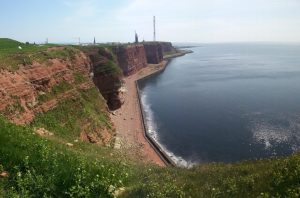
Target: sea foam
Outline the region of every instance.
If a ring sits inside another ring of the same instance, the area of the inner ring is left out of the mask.
[[[164,152],[168,157],[170,159],[179,167],[191,168],[196,163],[191,161],[186,160],[182,157],[174,154],[174,153],[167,149],[164,145],[160,143],[159,137],[157,124],[156,124],[153,112],[151,108],[151,104],[148,101],[147,95],[141,92],[140,91],[140,96],[143,114],[144,118],[144,122],[146,130],[146,132],[151,139],[156,142],[156,143]]]

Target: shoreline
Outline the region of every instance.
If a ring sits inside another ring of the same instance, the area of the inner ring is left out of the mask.
[[[153,138],[147,134],[146,125],[144,121],[144,118],[142,106],[140,99],[139,91],[138,84],[137,86],[138,81],[152,76],[160,72],[163,72],[172,59],[176,57],[183,56],[188,53],[192,53],[192,51],[186,50],[184,51],[182,50],[176,54],[165,56],[163,61],[158,64],[149,64],[144,68],[139,71],[135,74],[125,77],[124,76],[125,87],[121,88],[125,91],[121,93],[124,100],[125,101],[121,108],[115,111],[111,114],[111,118],[116,128],[116,134],[115,148],[125,150],[139,160],[141,160],[146,163],[152,163],[164,167],[170,165],[176,165],[173,161],[165,152]]]

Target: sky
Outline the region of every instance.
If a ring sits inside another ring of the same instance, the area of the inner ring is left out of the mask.
[[[0,37],[10,38],[25,42],[25,41],[41,43],[48,38],[51,43],[76,43],[80,36],[81,42],[92,42],[95,35],[97,42],[133,42],[135,30],[138,33],[140,40],[153,40],[153,16],[156,15],[157,40],[163,41],[205,43],[230,42],[300,42],[300,0],[0,0]]]

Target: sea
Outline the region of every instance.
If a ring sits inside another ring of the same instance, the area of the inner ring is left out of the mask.
[[[150,77],[139,81],[138,84],[147,133],[152,137],[179,166],[190,166],[197,164],[216,162],[234,162],[290,155],[300,150],[300,44],[282,43],[227,43],[223,44],[199,44],[190,46],[189,50],[193,50],[193,53],[171,60],[165,70]]]

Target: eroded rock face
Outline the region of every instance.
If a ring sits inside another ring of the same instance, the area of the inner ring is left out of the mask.
[[[18,70],[14,72],[3,70],[0,71],[0,114],[16,124],[28,124],[32,122],[37,114],[44,113],[53,109],[58,106],[60,102],[71,100],[78,100],[81,96],[81,92],[85,90],[90,90],[95,87],[93,80],[94,65],[101,66],[101,61],[110,61],[114,59],[113,54],[107,50],[99,49],[95,53],[100,55],[93,60],[82,51],[74,49],[74,56],[59,59],[49,58],[45,62],[41,63],[33,61],[31,65],[20,65]],[[100,72],[96,73],[94,80],[107,98],[111,105],[115,107],[120,106],[120,100],[111,98],[116,98],[117,91],[121,84],[118,75],[111,75],[117,73],[100,67]],[[90,142],[97,143],[101,145],[110,145],[113,139],[113,131],[99,124],[97,126],[92,119],[86,119],[80,129],[83,134],[89,134],[88,138],[83,140]],[[50,132],[45,128],[35,128],[35,133],[41,136],[49,136],[54,135],[55,131]],[[58,48],[50,48],[47,50],[55,50]],[[107,67],[120,69],[115,64],[115,67]],[[60,52],[65,48],[59,48]],[[72,146],[71,142],[68,146]],[[75,110],[78,107],[74,106]]]
[[[58,98],[45,102],[40,102],[38,99],[39,96],[48,92],[55,86],[64,81],[70,84],[75,83],[75,73],[79,73],[88,79],[90,71],[90,63],[88,58],[83,53],[79,52],[74,58],[73,60],[65,60],[51,59],[47,64],[43,63],[33,62],[33,64],[25,66],[20,66],[20,69],[15,72],[10,72],[3,69],[0,73],[0,112],[16,124],[26,124],[32,121],[37,113],[45,112],[55,107],[59,100],[71,95],[71,91],[63,94]],[[85,82],[85,86],[89,88],[93,85],[91,81],[87,80],[91,82]]]
[[[165,53],[172,52],[174,49],[175,51],[175,49],[172,44],[171,42],[159,42],[160,46],[161,45],[163,53]]]
[[[157,64],[163,61],[163,54],[162,45],[160,43],[154,42],[152,43],[146,43],[144,44],[146,56],[147,58],[147,62],[150,64]]]
[[[113,50],[116,55],[117,56],[119,65],[126,76],[134,74],[142,68],[146,66],[147,66],[147,61],[145,49],[143,44],[136,44],[138,45],[119,46],[114,48]]]
[[[121,79],[122,75],[114,56],[109,50],[102,48],[96,48],[89,51],[88,55],[91,59],[93,71],[93,79],[94,83],[97,87],[105,99],[110,110],[115,110],[121,107],[123,102],[119,96],[119,90],[121,86]]]

